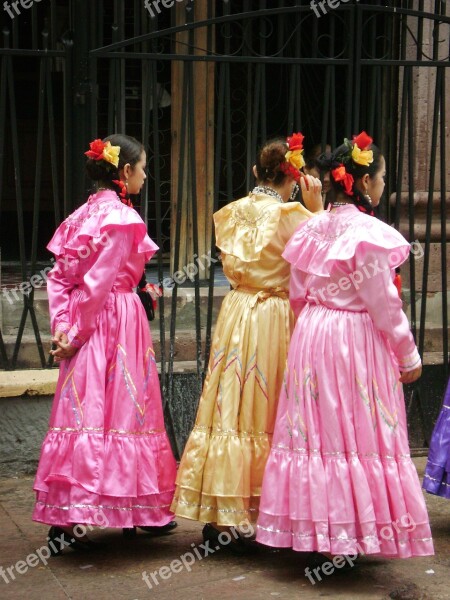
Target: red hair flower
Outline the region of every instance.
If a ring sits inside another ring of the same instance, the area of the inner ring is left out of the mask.
[[[296,133],[293,133],[292,136],[288,136],[287,138],[287,142],[289,147],[289,150],[293,151],[296,150],[301,150],[303,149],[303,145],[304,135],[300,132]]]
[[[372,145],[373,141],[373,139],[364,131],[363,131],[358,135],[353,137],[353,143],[357,145],[360,150],[366,150]]]
[[[90,143],[90,150],[84,154],[93,160],[98,161],[102,160],[113,165],[113,166],[117,168],[119,163],[120,146],[112,146],[110,141],[104,142],[100,139],[97,139]]]
[[[287,137],[288,150],[285,155],[285,162],[281,163],[280,170],[287,175],[291,176],[295,181],[299,182],[300,177],[304,174],[299,170],[305,166],[305,162],[303,156],[303,143],[304,137],[302,133],[299,132]]]
[[[97,139],[89,143],[90,148],[91,149],[84,154],[93,160],[103,160],[103,151],[105,147],[105,143],[101,139]]]
[[[287,161],[282,163],[281,162],[280,169],[285,175],[288,175],[292,177],[297,183],[299,182],[301,177],[304,177],[303,173],[293,166],[290,162]]]
[[[345,192],[347,195],[352,196],[354,195],[353,190],[354,179],[352,175],[347,172],[345,166],[342,164],[330,172],[335,182],[341,182]]]

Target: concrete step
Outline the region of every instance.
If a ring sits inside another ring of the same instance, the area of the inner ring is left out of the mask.
[[[17,301],[14,296],[1,294],[0,326],[4,336],[15,336],[18,330],[23,312],[23,303],[19,295]],[[176,323],[177,329],[189,329],[195,326],[195,292],[193,288],[178,288],[176,303]],[[48,299],[46,290],[36,290],[34,300],[34,304],[37,322],[42,335],[50,334]],[[213,324],[215,324],[223,299],[230,289],[228,286],[215,287],[212,305]],[[206,327],[208,308],[208,288],[199,288],[199,305],[201,322]],[[172,290],[166,289],[164,293],[164,314],[167,328],[172,314]],[[155,318],[151,326],[153,332],[159,330],[160,311],[159,306],[155,313]],[[28,314],[24,334],[34,335],[31,320]]]
[[[176,301],[176,333],[174,341],[174,358],[175,362],[186,361],[196,361],[197,352],[195,326],[195,292],[193,288],[179,288]],[[442,315],[442,299],[440,294],[427,298],[427,325],[425,339],[425,353],[439,356],[442,364],[443,332],[440,322]],[[2,295],[2,324],[1,329],[7,349],[8,358],[12,357],[23,309],[22,301],[11,303]],[[18,358],[17,368],[37,368],[41,365],[31,321],[28,314]],[[34,303],[37,321],[45,353],[50,349],[50,332],[47,294],[45,290],[36,290]],[[170,321],[172,313],[172,290],[166,289],[164,295],[165,337],[166,360],[170,350]],[[208,288],[199,288],[199,300],[202,341],[202,352],[204,352],[208,305]],[[150,324],[157,361],[160,361],[161,353],[159,309],[157,310],[155,320]],[[219,286],[214,289],[213,304],[213,328],[224,297],[230,289],[228,286]],[[405,306],[406,313],[410,318],[410,306],[408,306],[409,290],[404,288]],[[417,317],[420,317],[420,298],[416,304]]]
[[[174,361],[177,363],[183,363],[192,361],[196,364],[197,351],[195,330],[181,330],[177,329],[174,341]],[[35,369],[41,366],[37,344],[34,335],[25,334],[22,339],[18,355],[17,365],[16,368],[21,369]],[[160,363],[161,357],[161,347],[159,330],[151,329],[156,361]],[[16,336],[6,335],[4,339],[7,355],[10,360],[13,355],[16,341]],[[51,338],[49,333],[45,334],[41,334],[41,340],[47,358],[51,344]],[[165,360],[167,361],[169,357],[170,347],[170,339],[165,339]],[[205,348],[205,331],[203,328],[201,347],[203,356]]]
[[[174,342],[174,368],[195,371],[196,367],[197,352],[195,331],[191,330],[177,330]],[[23,336],[18,355],[16,369],[39,369],[41,365],[35,337],[28,334]],[[442,365],[444,362],[442,350],[442,330],[427,331],[427,342],[424,354],[424,364],[431,365]],[[159,331],[152,328],[152,339],[157,363],[161,362],[161,347]],[[16,340],[16,336],[4,336],[7,355],[10,360],[13,355]],[[51,345],[50,334],[40,336],[46,357]],[[205,339],[205,329],[202,330],[201,352],[202,364],[204,363]],[[165,339],[165,361],[169,361],[170,339]]]

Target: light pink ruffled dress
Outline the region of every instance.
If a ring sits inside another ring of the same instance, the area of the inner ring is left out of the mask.
[[[63,526],[75,523],[93,524],[106,523],[110,527],[129,527],[143,525],[164,525],[171,520],[170,506],[174,490],[176,465],[164,426],[159,383],[149,326],[143,306],[133,289],[141,277],[145,264],[158,249],[147,234],[145,224],[135,210],[121,203],[114,192],[107,190],[95,194],[60,225],[47,248],[58,258],[47,282],[52,332],[58,330],[66,332],[71,343],[80,348],[72,359],[62,361],[48,431],[44,440],[34,486],[36,498],[33,520]]]
[[[292,265],[290,301],[298,318],[290,345],[284,385],[280,398],[271,452],[264,475],[257,535],[258,542],[277,547],[290,547],[298,551],[316,551],[347,555],[361,553],[400,557],[422,556],[434,553],[426,508],[417,473],[409,452],[403,390],[399,380],[399,368],[410,371],[420,365],[420,359],[393,280],[394,269],[408,258],[410,246],[395,229],[349,205],[315,217],[301,224],[287,245],[283,256]]]

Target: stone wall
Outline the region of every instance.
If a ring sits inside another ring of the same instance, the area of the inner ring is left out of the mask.
[[[56,381],[57,369],[49,371],[23,371],[12,373],[0,372],[0,396],[0,413],[2,417],[0,421],[0,477],[11,477],[34,473],[39,459],[41,445],[47,429]],[[178,372],[174,372],[174,393],[169,405],[166,405],[165,418],[167,430],[175,456],[179,459],[189,434],[193,426],[200,394],[197,374],[191,365],[185,365],[184,369],[178,365]],[[36,377],[42,381],[47,377],[47,386],[36,385]],[[4,381],[13,377],[18,380],[14,383]]]

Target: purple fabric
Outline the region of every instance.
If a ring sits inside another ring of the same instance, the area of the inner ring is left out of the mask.
[[[444,399],[442,408],[434,429],[431,441],[427,464],[423,483],[423,487],[427,492],[450,499],[450,381],[449,379]]]

